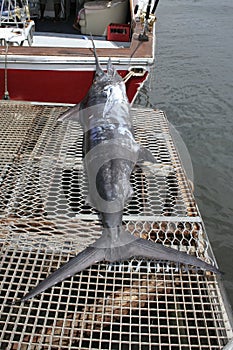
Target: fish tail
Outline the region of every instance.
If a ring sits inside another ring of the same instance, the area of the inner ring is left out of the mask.
[[[112,240],[111,231],[117,229],[112,229],[104,230],[102,236],[95,242],[50,275],[22,298],[21,301],[26,301],[45,291],[45,290],[87,268],[93,264],[102,261],[114,262],[126,260],[135,257],[141,257],[159,260],[164,260],[196,266],[196,267],[216,273],[220,273],[216,267],[196,257],[169,247],[166,247],[161,244],[155,243],[149,240],[136,237],[121,227],[115,236],[116,240]]]
[[[26,301],[32,298],[58,283],[61,282],[67,278],[72,276],[90,266],[95,263],[103,260],[105,254],[104,249],[100,249],[92,247],[88,247],[62,266],[57,270],[50,275],[24,296],[20,301]]]
[[[197,257],[181,251],[156,243],[152,241],[136,237],[125,230],[122,226],[118,231],[118,234],[114,233],[113,229],[108,229],[103,232],[102,237],[95,242],[92,246],[101,248],[105,247],[105,260],[111,262],[123,260],[126,260],[132,257],[150,258],[151,259],[172,261],[173,262],[186,264],[195,266],[199,268],[217,273],[220,271],[214,266],[205,262]],[[110,241],[110,239],[115,236],[115,241]]]
[[[217,274],[221,272],[215,266],[204,261],[197,257],[181,251],[165,246],[161,244],[155,243],[152,241],[140,238],[136,239],[131,245],[124,248],[130,250],[129,255],[133,256],[142,257],[159,260],[163,260],[190,265],[209,271],[211,271]]]

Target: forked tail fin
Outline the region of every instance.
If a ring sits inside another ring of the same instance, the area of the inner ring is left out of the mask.
[[[70,260],[50,275],[44,280],[40,283],[22,298],[21,301],[25,301],[32,298],[41,293],[47,289],[53,286],[69,277],[70,277],[81,271],[95,263],[104,260],[104,251],[93,247],[88,247],[81,252],[75,257]]]
[[[142,257],[161,260],[166,260],[195,266],[205,270],[211,271],[215,273],[219,273],[219,270],[214,266],[209,264],[194,256],[192,256],[184,252],[179,251],[145,239],[139,238],[133,236],[122,228],[119,237],[119,241],[112,245],[107,239],[106,244],[104,246],[105,231],[100,239],[97,240],[93,245],[88,247],[60,268],[50,275],[22,298],[21,301],[25,301],[41,293],[47,289],[71,276],[72,276],[95,263],[102,261],[107,261],[112,262],[117,261],[126,260],[132,257]]]

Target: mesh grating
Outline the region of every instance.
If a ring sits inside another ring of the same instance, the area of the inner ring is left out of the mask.
[[[63,263],[97,239],[101,233],[101,227],[95,210],[85,204],[87,188],[81,157],[82,131],[78,123],[58,123],[57,118],[66,108],[60,107],[1,102],[0,107],[1,111],[0,148],[0,212],[1,272],[2,278],[0,303],[1,307],[0,338],[1,349],[178,349],[221,349],[232,334],[221,296],[221,289],[214,275],[160,261],[136,259],[114,264],[97,264],[43,293],[40,297],[22,305],[11,305],[12,300],[19,298],[27,291]],[[144,238],[195,254],[206,261],[214,262],[204,228],[189,185],[170,135],[168,123],[163,112],[159,111],[132,109],[137,140],[152,151],[159,160],[163,169],[168,166],[172,171],[166,176],[159,172],[137,168],[131,178],[134,194],[124,213],[124,223],[129,231]]]

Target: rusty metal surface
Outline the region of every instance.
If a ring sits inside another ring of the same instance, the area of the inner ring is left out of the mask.
[[[1,295],[0,299],[1,315],[0,326],[1,334],[0,339],[1,349],[126,349],[221,349],[232,336],[232,331],[221,293],[221,287],[213,274],[162,261],[137,259],[111,264],[99,263],[45,292],[41,296],[21,305],[12,303],[64,262],[98,238],[101,233],[101,226],[95,211],[85,203],[87,189],[81,157],[82,131],[78,123],[58,123],[57,118],[67,107],[1,102],[0,107],[1,112],[0,123],[0,228],[1,258]],[[195,254],[208,262],[215,263],[204,227],[190,187],[171,137],[168,122],[163,112],[144,109],[132,109],[137,141],[149,148],[159,160],[163,169],[168,166],[173,169],[169,177],[143,169],[136,169],[131,179],[135,195],[124,211],[124,223],[129,231],[144,238]]]

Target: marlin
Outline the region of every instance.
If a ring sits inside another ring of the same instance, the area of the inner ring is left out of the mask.
[[[122,224],[123,211],[126,204],[132,196],[133,192],[130,182],[130,176],[136,165],[143,166],[143,162],[157,164],[156,160],[149,150],[141,146],[135,141],[133,127],[130,112],[130,105],[126,93],[124,81],[114,68],[109,58],[106,73],[101,66],[93,42],[96,70],[93,83],[84,99],[77,105],[67,111],[60,117],[58,121],[71,120],[77,120],[83,127],[83,153],[84,165],[88,181],[88,190],[89,194],[87,200],[98,212],[103,228],[100,238],[54,272],[23,297],[20,301],[26,301],[56,284],[100,261],[112,262],[121,261],[134,257],[140,257],[170,261],[195,266],[202,269],[218,273],[218,269],[196,257],[180,251],[135,236],[126,230]]]

